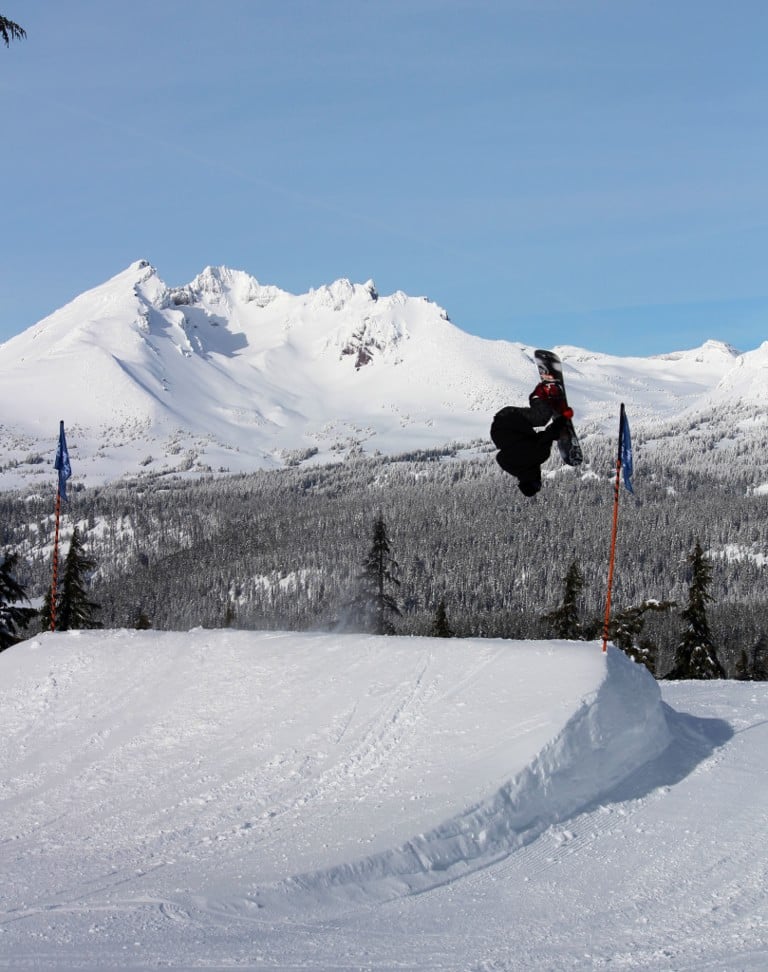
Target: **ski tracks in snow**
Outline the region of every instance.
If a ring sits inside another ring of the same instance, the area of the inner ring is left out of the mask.
[[[296,967],[323,968],[362,921],[366,932],[352,947],[352,967],[386,967],[393,915],[402,917],[402,942],[420,960],[409,964],[400,950],[397,966],[430,968],[419,947],[434,934],[435,966],[493,969],[598,968],[613,953],[616,968],[632,968],[632,949],[664,969],[667,940],[647,933],[648,914],[664,929],[685,916],[701,940],[721,918],[746,947],[759,939],[762,868],[733,839],[710,856],[719,891],[687,909],[677,897],[667,916],[655,900],[674,893],[675,880],[694,899],[706,875],[696,863],[718,840],[691,817],[690,835],[678,842],[666,818],[679,781],[701,786],[718,775],[723,729],[680,719],[674,725],[675,745],[661,753],[660,705],[634,666],[587,645],[199,631],[146,635],[122,631],[45,638],[10,657],[19,663],[0,693],[15,749],[5,754],[0,792],[4,886],[0,936],[23,956],[39,955],[34,941],[77,942],[83,956],[93,941],[107,941],[113,958],[145,939],[144,954],[173,965],[175,954],[203,962],[221,946],[233,964],[244,963],[257,931],[268,957],[295,956]],[[616,890],[609,901],[596,901],[595,881]],[[518,959],[499,946],[512,935]],[[661,841],[667,855],[644,853]]]
[[[249,840],[281,840],[289,836],[283,832],[291,819],[299,827],[316,806],[343,808],[344,796],[353,791],[355,802],[369,806],[392,784],[392,766],[402,752],[404,734],[413,731],[422,718],[424,706],[435,690],[427,675],[431,661],[428,655],[414,671],[411,678],[403,679],[401,672],[394,684],[373,688],[364,700],[357,699],[338,717],[334,715],[327,726],[315,728],[306,743],[290,751],[278,753],[270,762],[271,778],[260,792],[259,801],[264,808],[249,829]]]

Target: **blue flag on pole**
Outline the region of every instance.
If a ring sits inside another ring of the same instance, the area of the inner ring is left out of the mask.
[[[632,479],[633,471],[633,461],[631,437],[629,425],[623,404],[621,410],[620,460],[622,468],[625,487],[633,493]]]
[[[62,499],[67,500],[66,487],[66,482],[71,476],[72,472],[66,440],[63,421],[60,421],[60,428],[59,439],[54,466],[59,475],[58,486],[59,493]]]

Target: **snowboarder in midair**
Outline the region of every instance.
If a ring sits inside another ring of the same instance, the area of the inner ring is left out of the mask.
[[[543,380],[536,387],[529,397],[529,407],[517,406],[506,406],[495,415],[490,430],[491,437],[498,450],[496,460],[502,469],[519,480],[518,487],[525,496],[532,497],[541,489],[541,466],[549,457],[552,444],[559,439],[566,425],[573,415],[573,411],[568,405],[560,385],[554,381]]]

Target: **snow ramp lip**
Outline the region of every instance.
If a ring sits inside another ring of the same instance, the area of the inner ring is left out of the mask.
[[[451,882],[497,862],[530,843],[550,827],[567,820],[606,796],[665,751],[673,739],[658,686],[644,667],[636,664],[612,646],[605,657],[605,677],[594,694],[584,699],[556,737],[545,745],[532,761],[492,795],[437,826],[406,841],[400,846],[346,863],[295,876],[253,896],[252,900],[260,907],[297,905],[305,909],[308,897],[315,908],[335,902],[374,902],[421,893]]]
[[[616,787],[659,757],[680,727],[666,715],[657,684],[646,670],[613,649],[603,655],[597,643],[487,639],[447,639],[193,629],[189,632],[108,631],[48,633],[3,652],[0,704],[4,734],[15,742],[0,755],[1,796],[14,810],[7,815],[17,854],[7,882],[21,888],[31,879],[24,852],[45,847],[45,868],[33,876],[42,888],[63,883],[75,865],[100,879],[120,860],[125,874],[143,873],[148,857],[168,863],[153,894],[175,902],[178,888],[195,888],[211,907],[250,917],[261,906],[324,911],[426,891],[498,862],[548,829],[601,800],[615,800]],[[131,877],[123,887],[126,901],[145,894],[142,879]],[[41,806],[54,809],[43,835],[37,831]]]

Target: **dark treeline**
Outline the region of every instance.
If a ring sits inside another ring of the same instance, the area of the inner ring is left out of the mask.
[[[430,634],[441,602],[451,629],[457,636],[543,637],[551,633],[541,616],[557,607],[568,566],[576,560],[583,576],[582,608],[585,618],[603,615],[613,496],[612,455],[598,445],[591,449],[591,474],[558,469],[535,499],[524,498],[491,458],[432,460],[356,459],[328,467],[299,467],[250,475],[187,481],[142,480],[93,490],[72,488],[67,523],[78,526],[89,554],[98,564],[91,591],[105,627],[133,626],[140,622],[159,628],[218,627],[312,629],[344,624],[344,604],[349,604],[368,548],[374,519],[381,511],[399,568],[397,633]],[[767,496],[753,494],[748,466],[721,466],[708,475],[667,458],[645,457],[634,497],[623,490],[614,595],[616,610],[652,598],[684,605],[690,577],[687,559],[698,539],[712,561],[710,622],[727,674],[734,674],[741,652],[768,632],[768,594],[762,557],[768,549]],[[50,498],[3,492],[0,496],[0,547],[20,553],[18,575],[31,596],[42,595],[49,583],[53,523]],[[659,646],[658,673],[670,668],[681,628],[678,609],[648,619],[646,630]]]

